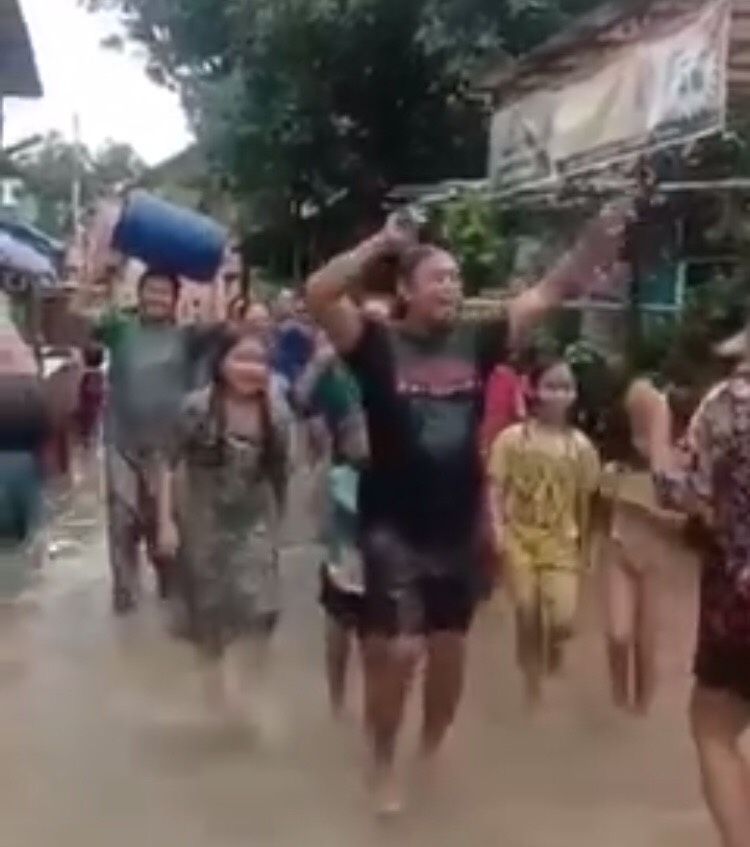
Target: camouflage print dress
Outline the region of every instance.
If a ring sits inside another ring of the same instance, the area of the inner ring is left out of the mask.
[[[655,481],[663,505],[682,510],[699,518],[702,525],[702,564],[698,642],[695,664],[696,677],[703,686],[727,691],[750,703],[750,365],[744,364],[726,381],[715,387],[704,399],[693,417],[688,434],[689,462],[686,468],[656,474]]]
[[[180,542],[178,557],[178,579],[183,591],[190,635],[200,646],[211,652],[219,652],[229,643],[244,636],[270,632],[280,611],[278,532],[286,480],[288,447],[288,419],[281,398],[271,398],[266,437],[251,440],[224,432],[211,389],[190,394],[182,412],[173,459],[179,466],[176,503]]]

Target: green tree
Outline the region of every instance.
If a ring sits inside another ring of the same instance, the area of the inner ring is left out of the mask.
[[[319,230],[344,204],[348,221],[365,220],[377,210],[385,192],[399,182],[431,181],[450,176],[481,176],[485,167],[486,130],[484,109],[470,91],[470,78],[478,62],[499,51],[516,55],[558,30],[570,15],[595,5],[597,0],[174,0],[83,0],[91,9],[117,9],[129,38],[145,48],[151,77],[179,90],[208,158],[243,207],[246,217],[283,230],[295,241],[308,231],[313,218]]]
[[[436,226],[442,238],[460,259],[468,294],[475,295],[483,288],[496,284],[498,280],[506,278],[510,270],[512,247],[510,241],[504,237],[502,215],[496,204],[476,194],[469,193],[443,203],[437,214]]]
[[[145,165],[129,145],[109,142],[94,154],[84,145],[70,142],[58,133],[50,133],[38,145],[28,148],[12,159],[16,173],[24,179],[28,189],[34,196],[38,209],[36,225],[55,236],[66,236],[71,228],[71,200],[73,179],[77,173],[81,186],[81,201],[84,206],[92,202],[102,193],[138,178],[144,171]]]

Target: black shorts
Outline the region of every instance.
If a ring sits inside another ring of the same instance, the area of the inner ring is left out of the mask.
[[[695,660],[694,669],[695,676],[699,684],[706,688],[724,691],[740,698],[750,705],[750,646],[721,645],[715,642],[701,641],[699,644]]]
[[[364,533],[361,546],[365,570],[364,631],[389,635],[446,632],[464,633],[469,629],[481,596],[481,573],[480,550],[473,540],[464,545],[454,545],[429,550],[412,544],[391,528],[380,527]]]
[[[363,624],[364,598],[362,594],[346,591],[337,586],[330,576],[327,566],[323,563],[320,569],[320,590],[319,601],[328,616],[344,629],[351,630],[361,633]]]

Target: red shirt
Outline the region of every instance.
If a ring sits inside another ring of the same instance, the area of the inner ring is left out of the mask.
[[[482,451],[488,451],[497,435],[510,425],[524,419],[526,410],[525,398],[526,380],[506,365],[498,365],[491,374],[486,387],[484,414],[480,432]]]

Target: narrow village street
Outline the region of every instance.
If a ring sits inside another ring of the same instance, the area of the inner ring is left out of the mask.
[[[138,617],[121,622],[110,615],[101,498],[92,484],[61,508],[52,533],[53,558],[30,591],[0,609],[0,749],[4,762],[0,786],[1,847],[129,847],[139,844],[191,847],[356,847],[383,844],[417,847],[705,847],[715,840],[701,801],[685,715],[694,614],[694,563],[664,537],[660,660],[663,682],[651,717],[636,721],[618,715],[608,705],[602,639],[591,589],[565,680],[551,690],[547,708],[536,717],[525,716],[511,653],[508,611],[499,597],[484,609],[473,636],[468,695],[431,795],[412,796],[408,814],[396,824],[380,825],[368,813],[355,717],[344,728],[333,726],[328,714],[322,675],[321,618],[315,603],[317,552],[304,542],[310,531],[304,512],[309,485],[299,479],[285,556],[286,612],[275,644],[273,684],[279,718],[275,733],[263,743],[199,723],[192,652],[166,634],[154,600],[149,597]],[[406,780],[415,767],[405,760]]]

